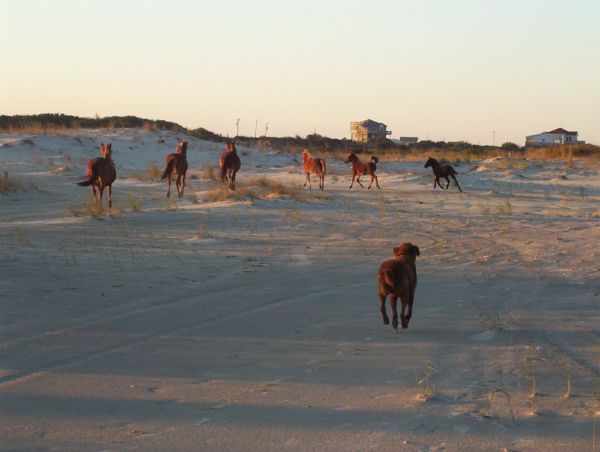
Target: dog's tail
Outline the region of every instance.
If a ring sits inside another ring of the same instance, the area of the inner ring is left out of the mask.
[[[175,163],[175,159],[174,158],[170,158],[168,162],[163,173],[161,177],[161,181],[162,180],[166,179],[167,175],[171,174],[172,171]]]
[[[79,182],[77,182],[77,185],[82,186],[88,186],[93,184],[95,179],[95,178],[91,176],[87,178],[89,179]]]
[[[381,277],[384,283],[388,286],[393,289],[395,286],[394,279],[391,271],[387,270],[386,270],[381,273]]]

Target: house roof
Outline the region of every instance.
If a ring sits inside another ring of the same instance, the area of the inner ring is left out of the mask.
[[[383,123],[378,122],[370,119],[367,119],[360,122],[363,125],[368,127],[371,126],[377,126],[382,125],[386,127],[387,129],[387,125]]]
[[[566,130],[562,128],[558,128],[548,132],[544,132],[544,133],[553,134],[561,134],[574,136],[578,135],[578,132],[571,132]]]

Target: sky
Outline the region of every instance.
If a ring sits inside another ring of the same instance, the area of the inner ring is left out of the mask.
[[[434,140],[462,140],[477,144],[524,143],[525,136],[559,127],[580,132],[580,139],[600,145],[600,1],[594,0],[326,0],[164,0],[0,0],[0,114],[63,113],[84,116],[133,115],[176,122],[188,128],[202,127],[223,134],[235,135],[237,118],[241,135],[262,134],[268,122],[268,136],[319,134],[336,137],[350,137],[349,122],[368,118],[387,124],[393,138],[411,136]]]

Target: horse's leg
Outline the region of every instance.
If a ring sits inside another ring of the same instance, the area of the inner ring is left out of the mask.
[[[183,194],[182,189],[182,176],[179,174],[178,173],[176,183],[178,195],[178,198],[182,198]]]
[[[236,189],[236,171],[234,170],[233,169],[230,175],[231,187],[231,188],[234,192]]]
[[[94,201],[94,203],[96,206],[97,208],[98,201],[98,197],[96,191],[96,186],[94,182],[90,187],[91,189]]]
[[[101,212],[103,211],[102,200],[103,196],[104,186],[100,186],[98,190],[99,194],[99,212]]]
[[[320,179],[320,189],[323,190],[324,190],[324,178],[326,176],[322,173],[321,172]]]
[[[453,179],[457,186],[460,192],[462,192],[462,190],[455,176],[451,174],[452,179]]]
[[[397,298],[398,298],[396,294],[391,294],[390,303],[391,301],[392,315],[392,325],[395,330],[399,329],[398,328],[398,321],[397,302]]]
[[[379,185],[378,182],[378,178],[375,174],[374,176],[377,188],[380,190],[381,190]]]
[[[379,293],[380,301],[380,309],[384,325],[388,325],[390,323],[387,314],[385,304],[387,295],[382,293]]]
[[[168,186],[167,195],[166,195],[168,199],[170,197],[171,181],[171,174],[168,174],[167,177],[167,182]]]
[[[351,184],[349,188],[352,189],[354,181],[355,181],[356,174],[354,171],[352,174],[352,180]]]
[[[450,183],[450,181],[448,177],[446,176],[443,177],[446,179],[447,183],[447,185],[445,189],[447,191],[449,187]]]
[[[433,187],[435,190],[437,182],[437,178],[438,177],[434,176],[434,183]]]
[[[361,175],[359,174],[356,180],[357,182],[361,187],[362,188],[364,188],[363,184],[360,181],[360,179]]]
[[[311,177],[309,172],[307,172],[307,178],[309,185],[309,189],[312,189]]]
[[[112,208],[112,184],[111,184],[107,186],[108,188],[108,200],[109,208]]]

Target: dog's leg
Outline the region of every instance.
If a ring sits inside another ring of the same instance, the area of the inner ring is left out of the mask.
[[[406,290],[401,293],[400,297],[402,302],[401,315],[401,324],[404,329],[408,328],[408,324],[412,313],[412,309],[410,306],[410,292]]]
[[[397,303],[397,299],[398,297],[394,294],[392,294],[390,299],[392,311],[392,325],[395,330],[399,329],[398,328],[398,320]]]
[[[379,293],[380,301],[380,309],[382,316],[383,322],[386,326],[390,323],[387,314],[385,304],[387,295],[382,293]]]
[[[406,323],[407,327],[410,320],[412,316],[412,310],[414,299],[414,297],[415,287],[411,287],[409,290],[409,294],[408,307],[406,317]]]

